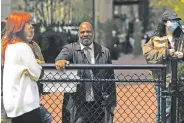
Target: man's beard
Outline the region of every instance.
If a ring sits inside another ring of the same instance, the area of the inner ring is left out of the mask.
[[[85,45],[83,46],[88,46],[92,44],[92,39],[86,38],[82,39],[80,39],[81,44]]]

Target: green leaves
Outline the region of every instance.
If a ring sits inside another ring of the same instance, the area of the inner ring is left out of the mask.
[[[151,0],[150,3],[151,7],[155,8],[159,8],[172,9],[177,13],[180,18],[182,18],[183,21],[184,19],[184,9],[183,8],[184,4],[184,0]]]
[[[184,77],[184,63],[180,63],[182,64],[178,64],[178,77]]]

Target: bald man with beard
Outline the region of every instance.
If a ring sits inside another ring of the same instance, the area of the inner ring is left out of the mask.
[[[65,93],[64,96],[62,111],[62,122],[65,123],[112,123],[113,119],[114,109],[116,105],[116,93],[115,82],[82,82],[78,84],[76,93]],[[56,59],[56,63],[55,64],[57,69],[64,69],[66,65],[70,63],[73,64],[112,64],[109,50],[105,47],[98,44],[94,41],[94,31],[92,25],[88,22],[82,22],[79,27],[78,37],[78,41],[64,46],[59,54]],[[82,79],[114,79],[114,73],[113,69],[78,69],[78,76]]]

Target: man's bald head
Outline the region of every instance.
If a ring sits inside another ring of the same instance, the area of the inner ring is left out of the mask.
[[[79,27],[79,30],[86,27],[90,27],[91,29],[92,31],[93,29],[93,28],[91,24],[92,23],[86,22],[82,22]]]
[[[88,46],[92,44],[94,37],[94,33],[92,27],[92,25],[88,22],[82,22],[79,27],[79,33],[78,34],[80,43],[86,46]]]

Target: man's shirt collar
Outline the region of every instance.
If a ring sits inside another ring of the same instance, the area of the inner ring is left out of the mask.
[[[93,42],[92,44],[88,46],[92,51],[94,48]],[[82,50],[87,46],[84,46],[84,45],[80,43],[81,49]]]

